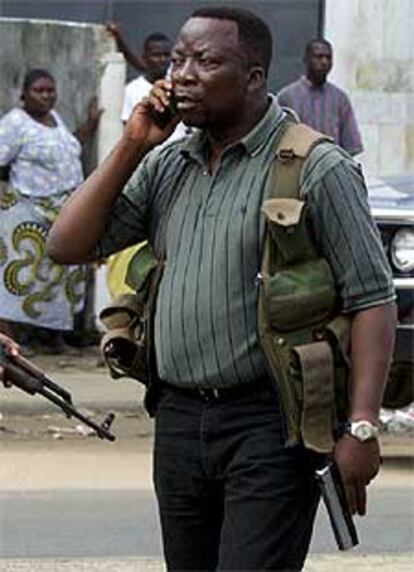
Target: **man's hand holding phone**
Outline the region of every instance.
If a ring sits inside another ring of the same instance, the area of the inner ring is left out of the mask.
[[[166,80],[161,80],[155,84],[151,94],[158,98],[154,100],[153,107],[151,111],[151,117],[160,129],[164,129],[172,123],[174,127],[178,124],[177,114],[177,110],[174,92],[170,82]]]
[[[172,134],[180,120],[177,114],[174,99],[174,95],[171,82],[163,79],[156,82],[152,88],[150,94],[135,106],[133,111],[126,125],[124,134],[130,141],[140,145],[144,144],[153,147],[163,142]]]

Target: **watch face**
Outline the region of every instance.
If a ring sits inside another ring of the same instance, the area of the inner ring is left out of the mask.
[[[355,437],[361,441],[366,441],[366,440],[374,438],[378,436],[379,431],[377,427],[368,422],[361,421],[352,424],[351,429],[351,434]]]
[[[372,431],[370,427],[366,425],[362,425],[362,426],[356,428],[355,431],[355,436],[364,441],[365,440],[369,439],[372,433]]]

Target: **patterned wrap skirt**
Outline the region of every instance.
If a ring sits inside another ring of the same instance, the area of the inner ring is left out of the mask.
[[[70,191],[48,197],[36,198],[22,194],[4,183],[0,183],[0,319],[58,330],[72,330],[74,314],[82,310],[84,305],[87,273],[85,266],[62,266],[55,263],[47,254],[46,245],[47,234],[64,201],[69,197]]]

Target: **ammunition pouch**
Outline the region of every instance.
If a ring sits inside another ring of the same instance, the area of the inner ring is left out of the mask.
[[[328,263],[318,251],[314,240],[306,202],[300,198],[300,172],[304,160],[313,146],[326,138],[299,123],[289,127],[278,144],[274,174],[274,192],[262,205],[266,223],[266,230],[260,278],[258,325],[261,344],[273,380],[278,387],[286,424],[288,444],[299,444],[318,452],[327,453],[333,449],[338,424],[347,419],[350,375],[350,318],[340,314],[334,278]],[[289,157],[283,151],[284,145],[288,145]]]
[[[137,380],[146,385],[149,381],[149,354],[152,341],[150,333],[156,292],[162,272],[162,265],[155,257],[150,245],[146,243],[141,249],[136,252],[129,265],[126,280],[129,286],[136,290],[136,294],[123,294],[115,298],[112,303],[103,309],[100,314],[100,319],[108,331],[101,340],[101,352],[113,378],[130,377]]]
[[[279,388],[291,443],[302,443],[307,447],[319,452],[328,452],[333,448],[335,429],[339,422],[345,420],[348,403],[349,356],[349,318],[338,314],[334,280],[328,263],[318,255],[312,244],[305,241],[308,232],[306,206],[303,202],[292,199],[270,199],[264,203],[263,208],[269,232],[262,273],[261,304],[261,323],[263,348]],[[286,248],[286,236],[295,243],[296,248]]]

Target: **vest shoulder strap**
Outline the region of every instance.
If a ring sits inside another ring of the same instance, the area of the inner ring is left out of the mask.
[[[275,164],[272,188],[269,197],[288,198],[300,199],[300,176],[303,163],[311,151],[317,144],[328,141],[332,142],[332,139],[323,134],[318,132],[302,123],[297,123],[289,122],[285,131],[275,146]]]
[[[296,304],[301,300],[300,284],[306,283],[306,272],[315,273],[321,265],[307,269],[306,263],[317,259],[313,238],[310,232],[306,215],[305,202],[300,193],[300,180],[302,167],[311,150],[318,144],[331,139],[302,124],[288,120],[282,135],[274,144],[275,158],[271,184],[267,197],[262,206],[266,221],[266,227],[261,270],[262,285],[259,296],[258,327],[262,347],[273,378],[278,385],[285,415],[289,441],[293,443],[302,442],[308,447],[317,451],[330,451],[333,445],[332,428],[334,397],[331,354],[324,351],[328,346],[319,344],[316,348],[313,343],[313,326],[300,325],[293,329],[280,329],[280,315],[271,314],[269,310],[276,308],[275,302],[279,296],[279,303]],[[297,400],[297,386],[292,381],[290,361],[294,350],[301,349],[304,368],[301,380],[302,404]],[[317,360],[316,371],[308,364]],[[325,318],[318,320],[318,328]],[[323,276],[317,275],[320,283]]]

